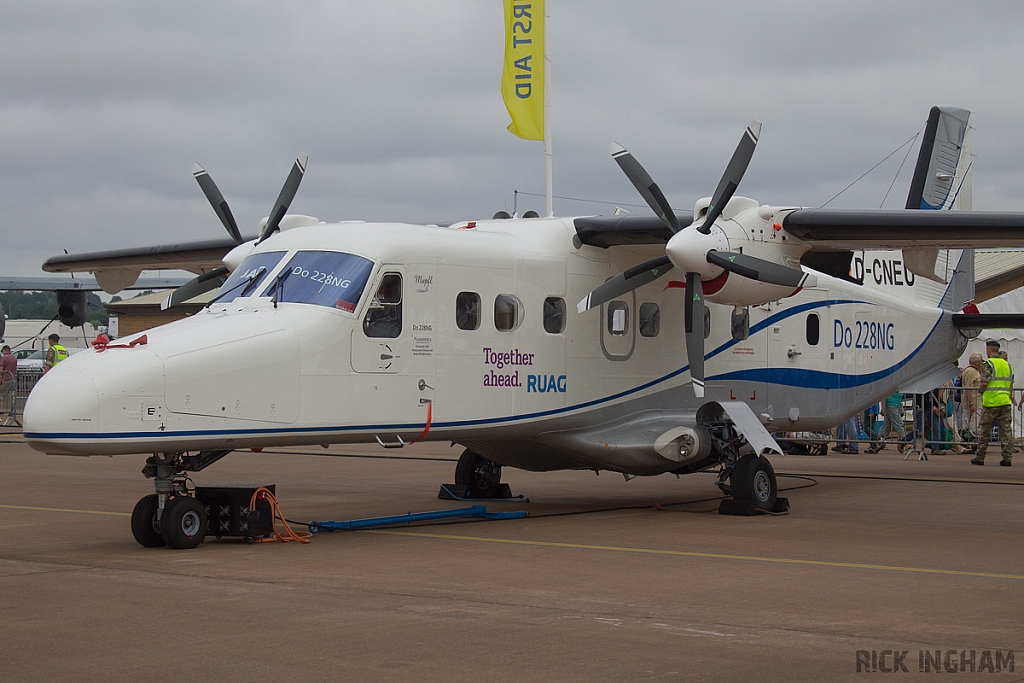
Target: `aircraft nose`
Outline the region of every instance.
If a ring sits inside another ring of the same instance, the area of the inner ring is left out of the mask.
[[[93,377],[79,369],[57,367],[39,380],[31,392],[24,408],[23,423],[26,440],[36,449],[50,452],[67,450],[63,448],[55,448],[56,440],[95,429],[99,415],[99,393]],[[81,444],[76,453],[87,454],[92,451],[91,445]]]

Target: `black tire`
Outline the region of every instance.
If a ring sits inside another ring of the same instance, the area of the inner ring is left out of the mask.
[[[733,498],[737,500],[751,500],[757,508],[764,510],[773,510],[776,504],[778,491],[776,478],[773,467],[766,457],[759,457],[753,454],[748,454],[739,460],[733,470],[730,480]]]
[[[160,526],[156,516],[159,503],[157,494],[153,493],[140,499],[133,510],[131,517],[131,525],[132,535],[138,543],[144,547],[158,547],[166,545],[160,531]]]
[[[455,478],[455,484],[467,487],[468,496],[472,498],[493,498],[498,497],[500,491],[501,475],[501,466],[480,456],[467,448],[460,457],[456,467]]]
[[[192,549],[202,543],[207,532],[208,518],[204,506],[197,500],[190,496],[178,496],[170,500],[165,507],[160,526],[163,539],[167,546],[174,549]]]

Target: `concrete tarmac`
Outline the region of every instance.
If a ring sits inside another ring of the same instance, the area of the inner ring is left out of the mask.
[[[504,480],[530,503],[488,503],[490,510],[528,509],[528,520],[439,523],[384,531],[320,533],[308,545],[211,539],[192,551],[140,548],[131,537],[128,514],[153,485],[139,474],[146,456],[80,458],[39,455],[13,435],[0,435],[0,679],[12,681],[543,681],[838,681],[864,678],[866,668],[893,669],[904,680],[932,679],[935,650],[960,680],[1024,681],[1024,456],[1011,468],[970,466],[964,454],[905,461],[891,449],[876,455],[772,458],[793,508],[787,516],[731,517],[717,514],[719,494],[711,474],[624,480],[620,475],[567,472],[539,474],[506,469]],[[464,506],[437,498],[438,484],[452,481],[459,448],[430,444],[388,451],[375,447],[333,447],[234,453],[192,478],[199,485],[231,483],[275,484],[283,511],[292,520],[351,519]],[[927,650],[929,673],[920,671]]]

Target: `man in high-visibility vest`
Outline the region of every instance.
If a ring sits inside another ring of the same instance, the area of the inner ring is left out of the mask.
[[[60,345],[60,336],[54,333],[49,335],[48,340],[49,344],[49,348],[46,355],[44,363],[44,374],[53,368],[57,364],[68,357],[69,353],[66,348]]]
[[[993,423],[998,424],[1002,458],[1000,465],[1011,466],[1013,447],[1012,404],[1013,378],[1013,370],[1007,361],[1000,357],[998,341],[991,340],[986,343],[987,359],[982,363],[980,389],[982,393],[982,410],[978,438],[979,442],[976,457],[969,462],[983,466]]]

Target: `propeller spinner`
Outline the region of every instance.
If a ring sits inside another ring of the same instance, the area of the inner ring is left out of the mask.
[[[773,262],[729,250],[728,240],[722,232],[713,232],[712,227],[735,192],[752,158],[761,129],[761,123],[755,120],[746,129],[713,195],[706,215],[701,223],[681,228],[670,205],[661,190],[642,166],[627,150],[614,143],[609,148],[613,158],[651,208],[674,234],[666,246],[666,255],[635,266],[612,278],[594,290],[577,305],[580,313],[605,303],[659,278],[675,266],[686,272],[685,339],[692,383],[697,398],[704,396],[704,307],[701,280],[714,278],[724,270],[739,276],[766,283],[796,288],[806,284],[808,274]]]

